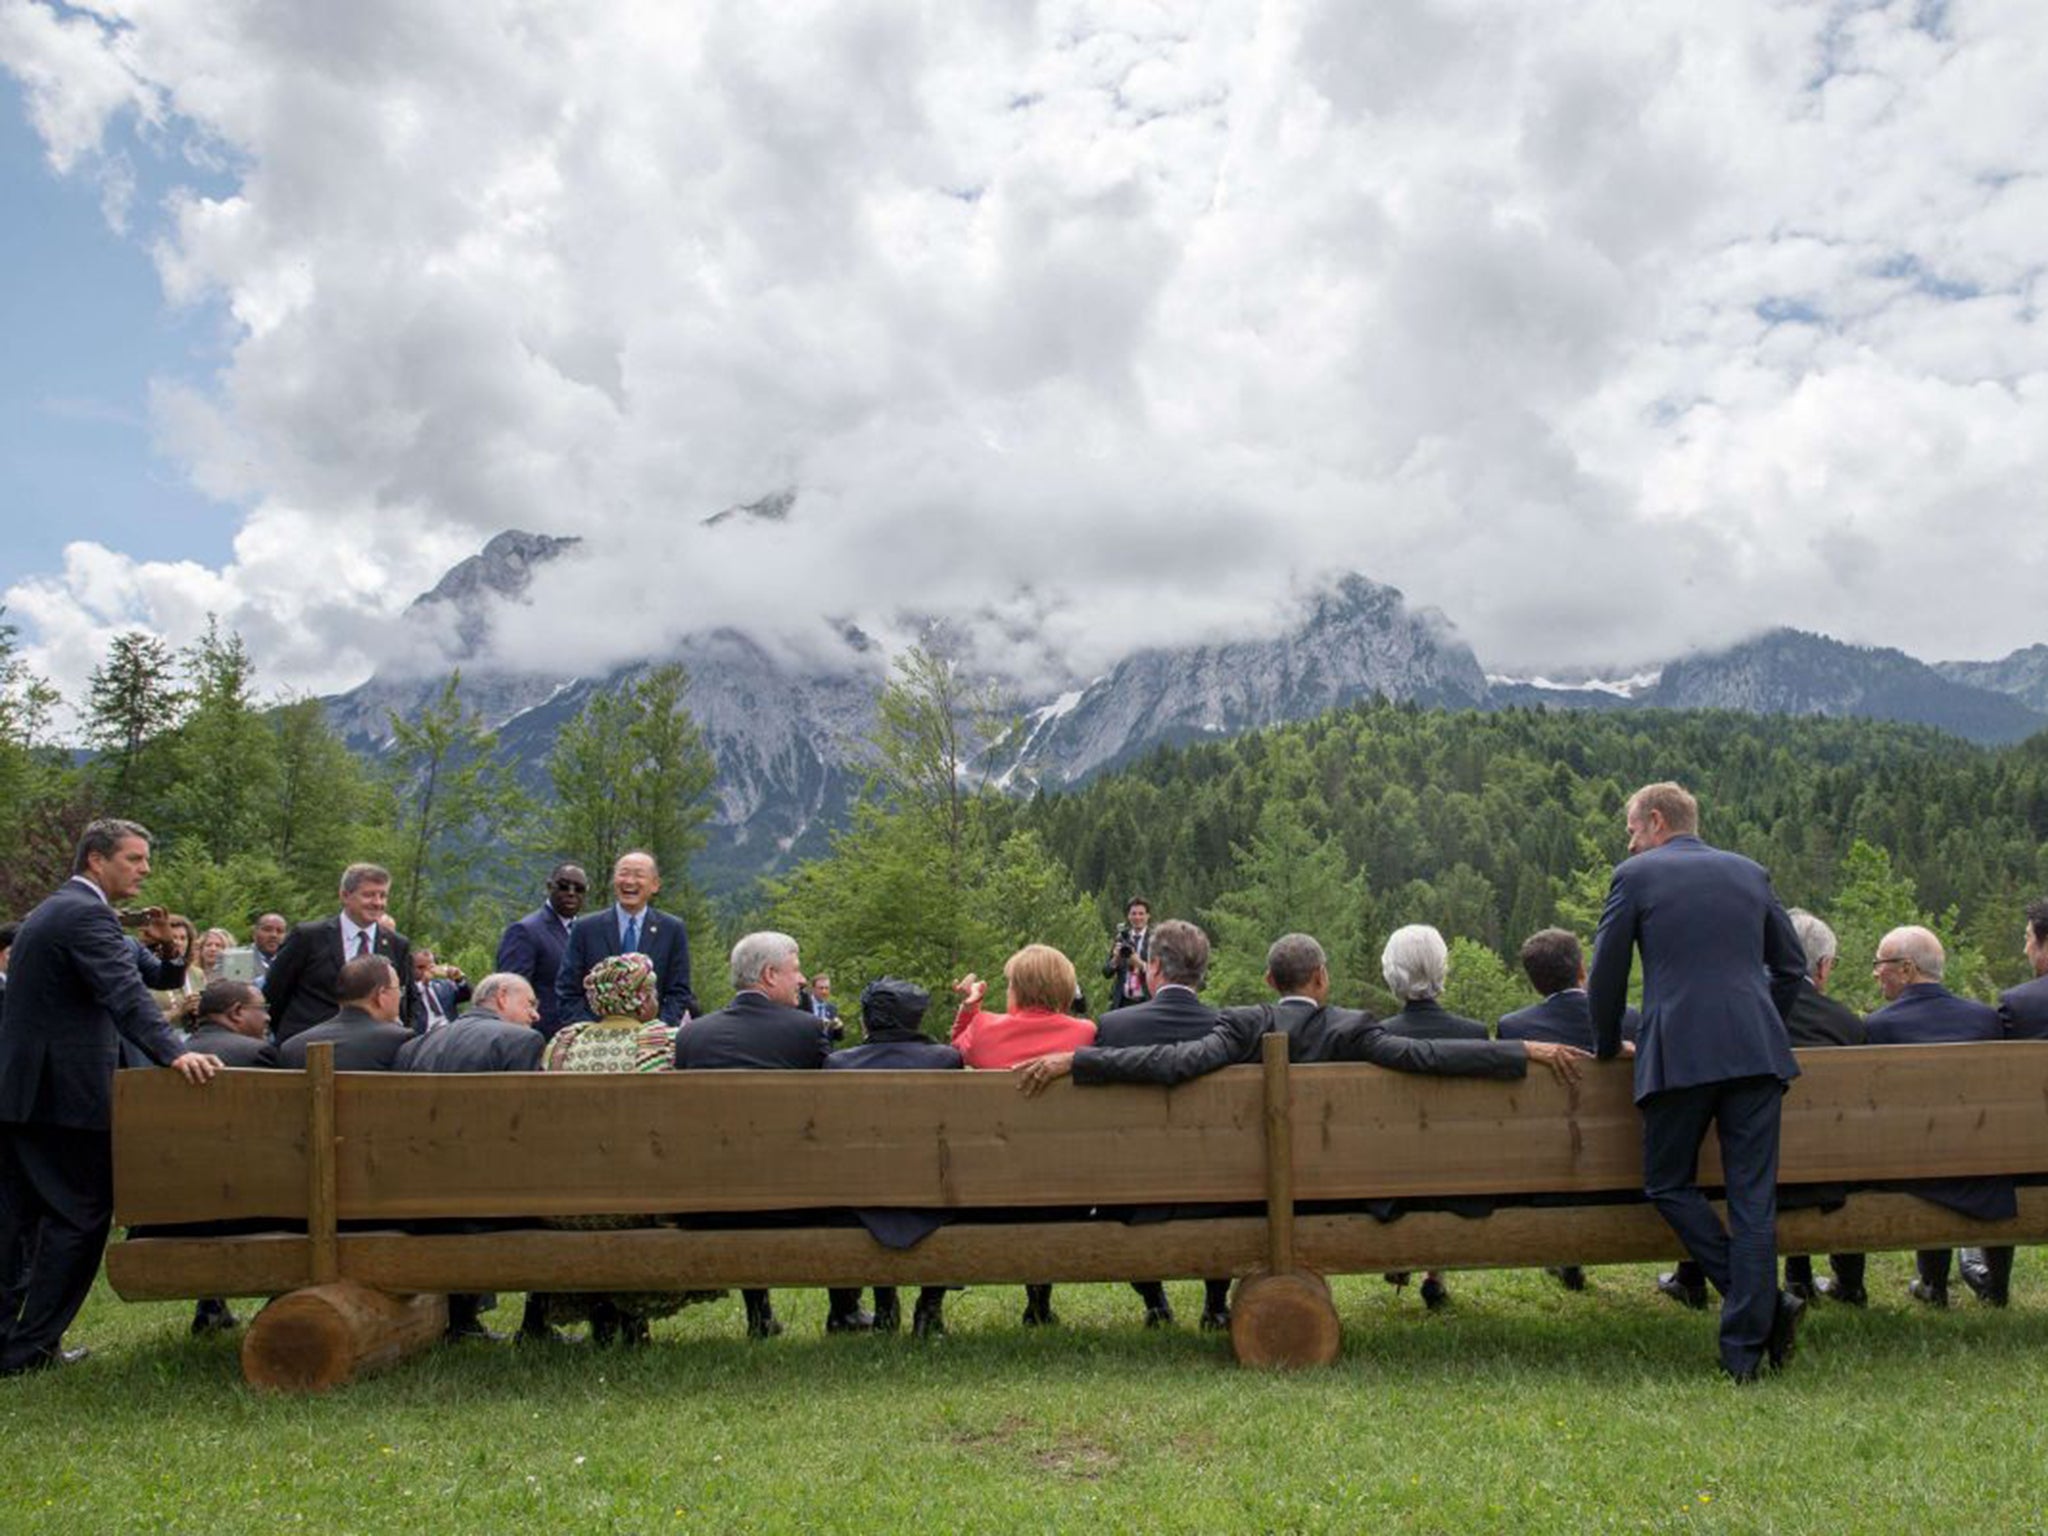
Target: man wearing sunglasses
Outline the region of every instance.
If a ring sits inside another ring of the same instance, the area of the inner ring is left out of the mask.
[[[545,887],[545,902],[540,908],[508,926],[497,949],[494,971],[522,976],[532,985],[539,1007],[539,1031],[550,1039],[561,1026],[556,981],[571,925],[583,908],[589,880],[582,866],[563,862],[552,871]]]

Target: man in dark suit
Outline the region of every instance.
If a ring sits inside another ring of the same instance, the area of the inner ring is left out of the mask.
[[[303,1070],[312,1044],[333,1043],[336,1071],[383,1071],[392,1069],[399,1051],[415,1036],[398,1020],[405,991],[390,960],[374,954],[348,961],[340,970],[334,985],[340,1005],[334,1018],[294,1034],[278,1046],[279,1064],[286,1069]]]
[[[0,1006],[4,1006],[4,998],[10,952],[20,925],[13,922],[0,924]]]
[[[113,1187],[111,1120],[112,1085],[122,1039],[131,1042],[152,1062],[171,1066],[192,1083],[208,1082],[220,1067],[217,1057],[189,1049],[170,1027],[143,985],[115,906],[135,897],[150,869],[150,834],[134,822],[101,819],[87,826],[76,852],[73,877],[23,921],[10,958],[10,980],[0,1012],[0,1276],[8,1279],[6,1315],[0,1317],[0,1376],[66,1365],[84,1352],[62,1350],[62,1338],[94,1282],[111,1223]]]
[[[433,950],[421,948],[413,950],[411,976],[413,999],[416,1003],[419,1029],[423,1033],[436,1031],[455,1019],[458,1007],[471,999],[472,989],[458,966],[438,964]]]
[[[824,1064],[827,1070],[958,1071],[965,1065],[959,1050],[932,1040],[922,1032],[922,1021],[931,1001],[927,990],[910,982],[886,977],[870,983],[859,997],[865,1044],[830,1053]],[[881,1209],[855,1211],[855,1216],[878,1242],[891,1249],[910,1248],[944,1224],[942,1215],[922,1210]],[[945,1285],[922,1286],[913,1312],[913,1334],[920,1339],[944,1334]],[[893,1334],[900,1327],[900,1302],[895,1286],[876,1286],[872,1328]],[[828,1316],[853,1317],[860,1313],[859,1288],[833,1288],[828,1291]]]
[[[1526,975],[1542,1001],[1503,1016],[1497,1024],[1497,1037],[1506,1040],[1553,1040],[1593,1052],[1595,1041],[1586,986],[1587,971],[1578,936],[1563,928],[1548,928],[1531,935],[1522,945],[1518,955]],[[1631,1006],[1623,1011],[1622,1037],[1632,1048],[1640,1026],[1640,1014]]]
[[[1599,1057],[1619,1055],[1628,982],[1637,949],[1642,955],[1645,1001],[1635,1057],[1634,1093],[1643,1117],[1645,1192],[1722,1296],[1720,1363],[1733,1379],[1747,1381],[1790,1360],[1805,1302],[1778,1289],[1775,1230],[1779,1130],[1784,1087],[1798,1073],[1784,1025],[1805,968],[1797,937],[1761,866],[1699,840],[1697,802],[1681,785],[1660,782],[1636,791],[1626,809],[1630,857],[1615,868],[1596,938],[1588,992]],[[1698,1151],[1710,1124],[1718,1129],[1729,1223],[1725,1226],[1697,1185]]]
[[[2023,950],[2034,978],[2001,993],[1998,1010],[2007,1037],[2014,1039],[2048,1039],[2048,898],[2032,902],[2026,910],[2023,934]]]
[[[1115,1009],[1144,1002],[1151,996],[1146,968],[1152,940],[1149,924],[1149,902],[1143,896],[1133,896],[1127,903],[1125,924],[1118,931],[1111,951],[1101,968],[1101,974],[1112,981],[1107,1009]]]
[[[1812,913],[1795,908],[1788,913],[1804,955],[1806,972],[1786,1024],[1794,1048],[1828,1048],[1865,1044],[1865,1026],[1854,1011],[1826,993],[1838,959],[1838,941],[1831,927]],[[1867,1303],[1865,1254],[1833,1254],[1828,1257],[1833,1276],[1815,1279],[1809,1255],[1788,1255],[1784,1264],[1786,1290],[1807,1300],[1819,1295],[1858,1307]],[[1848,1193],[1840,1186],[1827,1186],[1809,1193],[1802,1203],[1828,1205],[1838,1203]]]
[[[830,1046],[817,1018],[795,1005],[805,980],[796,940],[785,934],[759,931],[740,938],[730,954],[730,974],[736,993],[726,1007],[690,1021],[677,1031],[675,1065],[678,1070],[815,1070],[823,1068]],[[783,1331],[773,1314],[770,1293],[764,1289],[742,1290],[750,1337],[769,1338]],[[873,1326],[873,1316],[857,1309],[850,1313],[828,1312],[828,1332],[865,1331]]]
[[[297,925],[289,934],[268,971],[263,984],[277,1042],[282,1045],[298,1033],[333,1018],[342,1001],[336,985],[344,964],[370,955],[388,959],[400,979],[411,980],[411,948],[405,937],[382,926],[389,898],[390,874],[375,864],[354,863],[344,871],[339,885],[340,912],[334,916]],[[423,1028],[417,998],[403,986],[399,1018],[411,1029]]]
[[[1922,926],[1905,926],[1889,931],[1879,943],[1873,968],[1887,1002],[1864,1020],[1868,1045],[1959,1043],[2004,1038],[2004,1024],[1996,1009],[1956,995],[1942,984],[1946,954],[1936,935]],[[2013,1180],[1993,1177],[1910,1181],[1911,1193],[1976,1220],[2008,1219],[2018,1214]],[[1983,1262],[1966,1273],[1966,1282],[1987,1304],[2006,1305],[2014,1249],[2006,1246],[1979,1250]],[[1917,1300],[1934,1307],[1945,1307],[1952,1250],[1941,1248],[1916,1251],[1916,1275],[1908,1291]]]
[[[261,986],[289,933],[289,924],[283,915],[275,912],[262,914],[252,927],[250,943],[251,960],[254,970],[254,980]]]
[[[654,963],[660,994],[659,1019],[674,1026],[697,1008],[690,981],[690,960],[686,930],[681,919],[655,910],[650,904],[661,888],[659,869],[651,853],[631,850],[616,861],[612,878],[614,905],[577,919],[572,928],[556,978],[557,1017],[559,1025],[593,1019],[584,991],[584,979],[599,960],[623,953],[643,953]]]
[[[1216,1029],[1221,1015],[1198,997],[1209,967],[1211,947],[1205,932],[1192,923],[1177,919],[1165,921],[1149,932],[1144,987],[1148,999],[1105,1012],[1097,1023],[1096,1046],[1110,1048],[1166,1044],[1200,1039]],[[1205,1298],[1199,1326],[1208,1331],[1229,1327],[1229,1277],[1205,1279]],[[1144,1304],[1146,1326],[1168,1326],[1175,1320],[1162,1281],[1131,1282]],[[1167,1219],[1178,1213],[1175,1207],[1149,1207],[1133,1212],[1130,1220]]]
[[[588,877],[580,865],[562,862],[549,874],[543,906],[508,926],[501,937],[494,963],[495,971],[522,975],[533,988],[540,1010],[538,1027],[544,1037],[551,1038],[561,1026],[557,988],[557,979],[573,922],[581,911],[588,888]]]

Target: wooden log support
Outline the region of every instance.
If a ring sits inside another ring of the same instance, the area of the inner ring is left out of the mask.
[[[242,1344],[244,1378],[255,1388],[288,1393],[310,1393],[328,1390],[386,1369],[428,1349],[443,1335],[447,1320],[446,1297],[436,1294],[396,1296],[349,1281],[338,1281],[291,1292],[270,1302],[255,1318]]]
[[[308,1129],[307,1162],[308,1177],[307,1206],[311,1278],[316,1287],[337,1280],[340,1274],[337,1240],[338,1216],[338,1138],[336,1120],[334,1045],[326,1041],[309,1046],[305,1073]]]
[[[1240,1364],[1258,1367],[1296,1368],[1333,1363],[1341,1347],[1341,1329],[1327,1283],[1316,1273],[1297,1266],[1295,1256],[1294,1160],[1288,1036],[1277,1031],[1267,1035],[1262,1044],[1267,1200],[1267,1268],[1244,1277],[1233,1290],[1230,1336],[1234,1355]]]

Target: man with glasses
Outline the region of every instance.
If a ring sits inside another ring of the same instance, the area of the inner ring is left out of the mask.
[[[1904,926],[1888,931],[1878,945],[1872,967],[1887,1003],[1866,1018],[1866,1041],[1872,1045],[1954,1043],[2005,1038],[2003,1024],[1995,1008],[1956,995],[1942,984],[1946,954],[1937,936],[1922,926]],[[2010,1219],[2017,1214],[2016,1196],[2011,1178],[1913,1180],[1911,1192],[1938,1205],[1978,1220]],[[2005,1306],[2014,1251],[2008,1246],[1982,1250],[1982,1268],[1973,1263],[1965,1268],[1965,1281],[1988,1305]],[[1946,1307],[1952,1250],[1941,1248],[1916,1251],[1916,1277],[1909,1285],[1909,1295],[1928,1306]]]
[[[581,865],[565,862],[555,867],[546,883],[544,905],[506,927],[497,950],[494,971],[522,976],[531,984],[539,1007],[539,1031],[549,1039],[562,1027],[557,994],[557,977],[573,923],[583,908],[589,879]]]

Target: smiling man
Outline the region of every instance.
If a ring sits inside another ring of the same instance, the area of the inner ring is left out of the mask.
[[[339,884],[340,914],[295,926],[279,950],[263,983],[279,1045],[302,1031],[332,1019],[341,1007],[336,987],[344,964],[373,955],[385,958],[402,979],[413,975],[409,941],[380,921],[386,916],[391,880],[388,870],[370,863],[354,863],[344,871]],[[423,1024],[418,997],[407,989],[401,1003],[400,1022],[417,1031]]]
[[[600,960],[626,953],[644,953],[654,964],[660,997],[659,1017],[665,1024],[678,1024],[697,1007],[690,981],[690,960],[686,929],[681,919],[651,907],[662,883],[654,855],[638,849],[623,854],[615,863],[612,879],[614,905],[578,919],[571,929],[555,982],[558,1026],[594,1018],[584,992],[584,978]]]
[[[508,925],[501,938],[494,962],[495,971],[523,976],[531,986],[539,1005],[539,1028],[544,1038],[551,1038],[562,1025],[556,986],[572,925],[582,910],[590,882],[582,866],[565,861],[554,868],[545,884],[545,899],[541,907]]]

